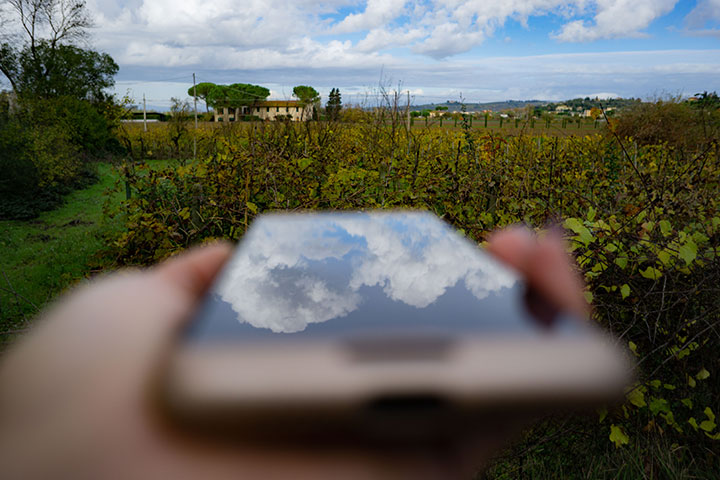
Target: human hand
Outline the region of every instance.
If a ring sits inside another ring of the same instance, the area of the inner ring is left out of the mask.
[[[177,332],[230,254],[230,246],[222,244],[190,251],[152,269],[116,274],[81,288],[44,314],[33,331],[8,353],[0,366],[0,463],[5,478],[71,477],[76,478],[258,478],[395,478],[399,477],[438,478],[472,473],[472,468],[502,442],[499,433],[478,440],[472,447],[454,452],[384,451],[340,448],[327,450],[238,448],[205,443],[170,430],[159,421],[148,398],[156,374]],[[574,275],[560,243],[550,239],[535,242],[527,231],[512,230],[500,232],[491,237],[488,249],[522,273],[557,305],[581,312],[586,310],[578,278]]]
[[[222,244],[190,251],[149,270],[119,273],[92,282],[66,297],[39,318],[33,331],[8,352],[0,365],[0,467],[3,478],[133,478],[264,478],[429,478],[447,477],[450,467],[431,455],[408,452],[371,451],[360,449],[278,449],[240,448],[207,443],[171,430],[157,417],[149,397],[157,373],[177,331],[187,319],[213,278],[230,254],[230,246]]]

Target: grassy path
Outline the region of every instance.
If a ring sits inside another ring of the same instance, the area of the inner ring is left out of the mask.
[[[76,191],[66,196],[64,204],[58,209],[42,213],[38,218],[28,221],[0,221],[0,307],[0,344],[6,342],[25,329],[34,315],[55,296],[80,280],[89,276],[92,270],[102,266],[102,260],[96,256],[104,245],[103,233],[119,228],[119,221],[106,219],[103,214],[103,205],[108,197],[106,192],[114,185],[117,175],[110,164],[102,163],[98,165],[99,182],[85,189]],[[117,192],[111,195],[111,201],[120,201],[122,194]]]

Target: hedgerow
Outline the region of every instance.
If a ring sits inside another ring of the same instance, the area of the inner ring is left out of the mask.
[[[87,101],[65,96],[47,99],[31,98],[21,98],[11,112],[7,99],[0,96],[0,169],[3,173],[0,179],[0,219],[28,219],[36,217],[41,211],[57,207],[62,201],[62,196],[73,190],[86,186],[97,180],[94,160],[119,153],[121,149],[112,134],[113,114],[119,108],[111,102],[93,104]]]

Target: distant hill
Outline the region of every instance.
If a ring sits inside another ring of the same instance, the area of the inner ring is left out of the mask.
[[[536,100],[509,100],[483,103],[465,103],[466,111],[471,112],[480,112],[485,110],[498,111],[513,109],[520,109],[529,106],[543,106],[551,103],[550,101]],[[447,112],[457,112],[461,111],[462,103],[455,101],[448,101],[444,103],[435,103],[420,105],[413,105],[412,110],[434,110],[438,107],[447,107]]]
[[[578,98],[562,101],[532,100],[512,100],[482,103],[466,103],[465,106],[467,112],[480,112],[487,110],[496,112],[505,110],[522,109],[529,106],[534,107],[541,107],[540,110],[552,110],[559,105],[565,105],[575,110],[580,110],[598,107],[601,103],[604,108],[623,108],[640,101],[639,99],[627,99],[619,98],[605,99]],[[436,103],[420,105],[413,105],[412,109],[417,111],[426,110],[434,110],[438,107],[446,107],[448,112],[456,112],[461,111],[462,103],[457,101],[448,101],[444,103]]]

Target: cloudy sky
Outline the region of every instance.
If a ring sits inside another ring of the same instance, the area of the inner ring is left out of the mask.
[[[96,22],[91,46],[110,53],[120,66],[116,90],[140,99],[144,92],[152,105],[166,105],[171,96],[185,96],[195,71],[198,81],[257,83],[271,88],[273,98],[290,98],[294,84],[313,84],[324,96],[333,87],[339,87],[345,101],[373,103],[379,85],[411,92],[414,104],[457,100],[462,96],[469,102],[514,99],[561,99],[591,95],[647,97],[664,94],[690,94],[704,90],[720,90],[720,0],[425,0],[421,1],[385,0],[87,0]]]

